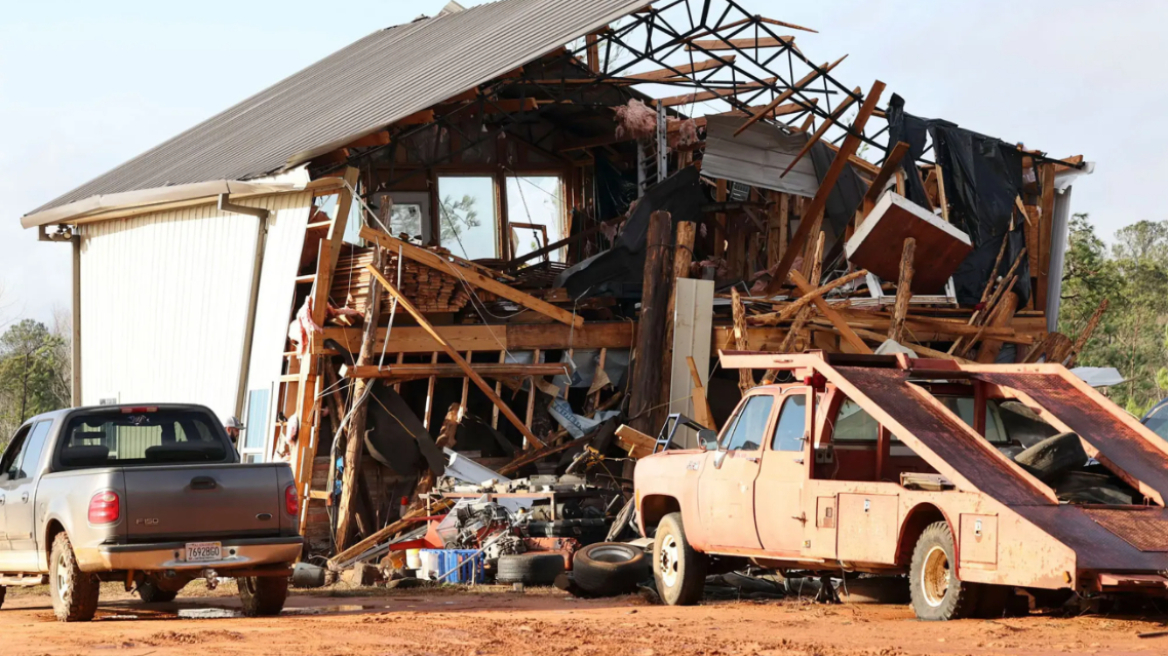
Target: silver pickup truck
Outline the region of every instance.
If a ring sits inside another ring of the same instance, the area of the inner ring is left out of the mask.
[[[278,615],[287,596],[289,567],[300,555],[303,541],[298,532],[298,499],[290,467],[286,464],[242,464],[214,414],[205,407],[189,405],[151,406],[109,406],[61,410],[32,418],[16,432],[0,460],[0,606],[7,587],[49,583],[55,614],[60,621],[86,621],[94,618],[101,581],[120,581],[148,602],[170,602],[189,581],[203,577],[213,585],[222,577],[236,578],[245,615]]]

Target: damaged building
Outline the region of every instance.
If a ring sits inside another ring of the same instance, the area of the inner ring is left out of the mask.
[[[245,422],[239,448],[244,461],[289,460],[295,472],[312,553],[331,555],[373,545],[409,526],[402,517],[431,515],[427,494],[448,468],[451,452],[501,474],[559,473],[588,445],[610,460],[604,484],[628,494],[630,462],[653,447],[613,433],[618,420],[650,436],[674,413],[718,429],[746,390],[777,372],[717,369],[717,351],[913,352],[923,356],[981,362],[1072,362],[1090,334],[1064,336],[1056,330],[1073,180],[1092,168],[1081,156],[1059,157],[943,120],[913,115],[912,104],[877,81],[850,87],[844,57],[824,62],[813,56],[815,30],[755,14],[738,0],[505,0],[465,9],[452,2],[439,16],[381,29],[21,218],[40,238],[73,245],[74,403],[196,402]]]

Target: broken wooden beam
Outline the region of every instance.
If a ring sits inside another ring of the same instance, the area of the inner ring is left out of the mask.
[[[486,276],[474,270],[454,263],[428,250],[407,243],[390,236],[382,231],[365,226],[361,229],[360,236],[377,244],[393,253],[400,253],[406,257],[441,272],[455,275],[472,285],[493,293],[567,325],[583,326],[583,318]]]
[[[427,331],[430,335],[478,387],[530,443],[540,447],[544,446],[543,442],[519,419],[505,402],[495,394],[493,389],[463,358],[434,328],[422,313],[372,265],[366,265],[366,269],[378,280],[423,329]]]
[[[813,294],[813,301],[821,314],[826,318],[839,330],[841,335],[848,344],[859,353],[871,355],[872,351],[867,345],[853,330],[844,318],[821,297]],[[801,295],[811,294],[814,290],[800,272],[792,270],[789,275]]]
[[[794,47],[795,36],[784,36],[777,37],[725,39],[720,38],[689,41],[686,48],[687,51],[706,51],[713,52],[718,51],[745,50],[757,48]]]
[[[777,325],[793,319],[800,310],[812,303],[816,297],[821,297],[832,291],[867,275],[867,270],[861,270],[846,275],[814,289],[809,294],[804,294],[778,312],[758,315],[749,318],[749,322],[753,325]]]
[[[806,143],[782,172],[779,177],[783,178],[807,155],[814,146],[839,119],[861,93],[861,87],[856,87],[850,95],[825,119],[817,130],[808,138]]]
[[[462,378],[466,376],[462,367],[452,363],[406,363],[378,366],[374,365],[356,366],[341,366],[340,377],[354,379],[388,379],[426,377],[449,378]],[[564,363],[550,363],[524,364],[472,363],[471,368],[480,376],[496,378],[507,377],[547,376],[568,375],[568,365]]]
[[[626,80],[653,81],[669,80],[679,78],[683,78],[694,73],[720,68],[733,63],[736,59],[736,55],[728,55],[728,56],[696,62],[692,64],[687,64],[640,73],[627,75],[622,78]]]
[[[785,281],[797,254],[803,250],[814,226],[819,220],[807,220],[807,217],[817,217],[824,211],[829,197],[845,167],[848,163],[848,158],[856,152],[862,140],[860,136],[869,118],[874,111],[885,87],[884,83],[877,80],[872,87],[864,101],[844,141],[820,183],[818,190],[806,209],[804,218],[789,245],[766,291],[770,295],[776,294]]]
[[[675,96],[660,99],[659,103],[661,107],[672,107],[691,104],[735,95],[744,91],[750,91],[769,87],[777,81],[778,77],[771,77],[758,82],[754,82],[739,84],[730,87]]]
[[[914,238],[910,237],[905,239],[902,250],[901,265],[892,319],[888,334],[888,339],[900,343],[903,338],[904,325],[912,295],[911,287],[914,274],[914,262],[916,243]]]

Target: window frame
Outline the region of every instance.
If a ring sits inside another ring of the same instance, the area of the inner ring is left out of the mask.
[[[15,464],[19,469],[19,465],[15,462],[18,459],[23,460],[23,451],[34,423],[30,422],[20,426],[9,441],[3,453],[0,453],[0,477],[4,477],[2,482],[9,482],[15,480],[8,475],[10,470]],[[11,454],[13,460],[5,464]]]
[[[780,403],[775,419],[770,441],[769,450],[784,453],[802,453],[806,451],[807,443],[811,441],[810,433],[813,429],[813,419],[812,404],[810,398],[810,389],[801,387],[786,392],[779,397]],[[796,398],[800,398],[803,402],[803,423],[804,427],[798,450],[789,450],[777,448],[778,432],[787,403]]]
[[[729,441],[732,437],[746,410],[752,402],[759,398],[765,398],[769,400],[770,404],[768,408],[767,420],[763,432],[764,437],[773,431],[774,410],[776,395],[769,391],[765,391],[758,393],[750,394],[743,398],[735,413],[732,422],[728,423],[718,442],[719,450],[728,452],[737,451],[755,453],[763,450],[764,442],[760,442],[755,449],[730,448]]]
[[[437,233],[432,235],[427,244],[434,243],[460,258],[472,261],[478,259],[498,259],[502,257],[503,241],[501,237],[506,229],[505,218],[500,216],[499,196],[506,193],[506,189],[500,190],[497,178],[493,173],[482,171],[438,171],[434,178],[436,207],[431,208],[432,219],[431,230],[437,227]],[[482,179],[490,182],[491,194],[490,202],[488,206],[490,214],[493,218],[493,223],[491,236],[492,254],[487,257],[471,257],[464,249],[461,254],[456,252],[454,247],[458,246],[457,238],[453,244],[444,243],[442,236],[443,222],[443,197],[442,180],[452,178],[463,178]]]

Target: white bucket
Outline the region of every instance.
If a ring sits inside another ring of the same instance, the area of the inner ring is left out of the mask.
[[[406,550],[406,560],[407,568],[415,570],[418,570],[422,568],[422,561],[420,553],[421,549],[416,548]]]

